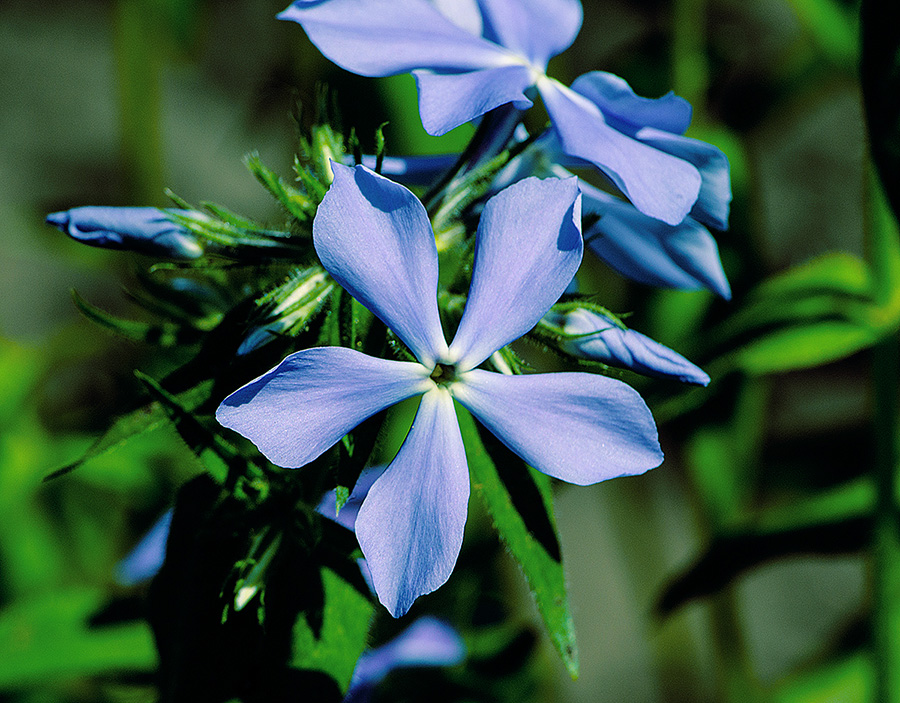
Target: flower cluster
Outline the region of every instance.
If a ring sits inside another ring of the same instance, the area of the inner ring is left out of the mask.
[[[427,131],[438,135],[471,120],[481,121],[470,148],[459,157],[353,159],[343,139],[325,125],[301,147],[296,186],[279,179],[252,157],[247,164],[284,207],[288,220],[283,227],[258,225],[215,205],[202,213],[179,201],[177,209],[80,207],[47,219],[81,242],[172,259],[171,265],[206,279],[203,318],[179,308],[172,316],[202,342],[193,362],[151,389],[179,423],[187,417],[216,440],[190,445],[218,450],[229,472],[221,484],[231,491],[264,479],[232,476],[237,467],[266,464],[251,446],[210,423],[211,408],[218,423],[250,440],[266,460],[277,467],[298,469],[292,501],[317,501],[325,490],[359,481],[350,497],[332,493],[331,511],[345,509],[341,522],[355,531],[377,599],[396,617],[449,579],[462,547],[469,495],[469,469],[458,414],[467,414],[526,465],[568,483],[583,485],[647,471],[663,462],[653,416],[635,389],[608,373],[609,366],[705,386],[710,377],[684,357],[628,327],[575,283],[585,246],[624,275],[646,284],[713,291],[726,299],[731,293],[709,228],[726,228],[730,195],[727,158],[715,147],[684,136],[691,120],[691,106],[671,93],[655,100],[637,96],[620,77],[592,71],[566,86],[545,74],[549,60],[570,45],[580,28],[583,12],[578,0],[297,0],[279,17],[299,23],[322,53],[343,68],[368,77],[412,72],[418,84],[420,117]],[[375,472],[375,437],[389,407],[417,398],[415,418],[397,453]],[[167,523],[162,523],[121,571],[124,581],[137,581],[158,566]],[[524,134],[520,119],[539,95],[553,123],[543,135]],[[565,370],[532,371],[522,336],[556,354]],[[581,181],[567,169],[593,165],[604,179],[604,189]],[[175,297],[170,282],[154,289],[167,302],[153,308],[171,313]],[[430,186],[425,204],[403,184]],[[254,267],[251,280],[231,272],[241,265]]]

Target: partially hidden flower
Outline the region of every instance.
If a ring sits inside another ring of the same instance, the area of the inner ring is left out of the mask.
[[[718,149],[702,142],[682,136],[690,124],[692,110],[688,102],[670,93],[658,99],[639,98],[622,78],[599,70],[582,75],[569,87],[545,75],[548,60],[570,46],[582,24],[582,8],[579,0],[298,0],[278,16],[298,22],[322,54],[346,70],[365,76],[385,76],[412,72],[418,84],[420,117],[427,132],[438,135],[506,104],[521,110],[530,108],[535,91],[541,95],[564,153],[597,166],[641,212],[670,224],[678,224],[691,212],[704,189],[722,188],[722,180],[704,177],[703,172],[727,161]],[[708,215],[722,217],[721,203]]]
[[[461,663],[466,655],[465,645],[455,630],[449,625],[434,617],[426,616],[417,620],[399,635],[384,645],[364,652],[360,657],[354,670],[344,703],[363,703],[370,700],[376,686],[392,671],[404,668],[453,666]]]
[[[549,475],[580,485],[643,472],[662,462],[654,420],[640,396],[625,383],[590,373],[555,373],[507,376],[477,368],[493,353],[533,328],[571,281],[581,261],[580,200],[576,179],[524,179],[492,198],[485,207],[477,230],[471,286],[464,312],[452,344],[446,344],[437,305],[438,259],[434,236],[424,207],[408,190],[360,166],[353,169],[334,164],[335,179],[318,210],[313,227],[313,243],[323,265],[335,280],[388,326],[416,357],[415,362],[380,359],[343,347],[311,348],[289,355],[280,365],[228,396],[215,413],[220,423],[250,438],[267,458],[281,467],[296,468],[311,462],[366,418],[409,397],[421,397],[415,420],[398,454],[372,486],[359,511],[354,527],[380,600],[395,617],[404,614],[418,596],[435,590],[449,578],[461,547],[469,493],[468,468],[454,405],[454,399],[528,464]]]
[[[164,562],[167,542],[173,514],[173,509],[169,509],[159,518],[131,552],[116,565],[114,573],[115,581],[124,586],[134,586],[149,580],[155,576],[161,568]]]
[[[86,206],[49,214],[45,220],[77,241],[96,247],[133,251],[144,254],[184,260],[196,259],[203,254],[203,250],[193,235],[168,217],[166,213],[183,214],[183,210],[163,210],[153,207],[127,207]]]
[[[561,348],[575,356],[629,369],[645,375],[671,378],[703,386],[708,385],[710,378],[704,371],[671,349],[636,331],[622,328],[609,317],[584,308],[578,308],[564,313],[551,311],[544,318],[544,322],[564,333],[560,341]]]

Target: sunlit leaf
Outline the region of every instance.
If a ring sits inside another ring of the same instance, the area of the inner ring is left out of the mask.
[[[578,653],[574,628],[566,587],[566,582],[553,513],[550,478],[527,466],[489,433],[480,429],[466,410],[456,407],[464,441],[473,487],[483,500],[501,537],[522,569],[553,643],[572,677],[576,678],[579,672]]]
[[[370,620],[374,610],[372,602],[353,587],[329,569],[325,568],[321,570],[325,599],[322,627],[317,638],[308,622],[305,614],[300,615],[294,626],[291,665],[299,669],[319,671],[329,675],[337,681],[342,691],[346,692],[350,679],[359,657],[365,648]]]

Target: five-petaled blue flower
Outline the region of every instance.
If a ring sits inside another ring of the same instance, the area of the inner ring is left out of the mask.
[[[384,322],[415,355],[417,362],[378,359],[344,347],[311,348],[291,354],[280,365],[227,397],[216,412],[219,422],[251,439],[271,462],[287,468],[301,467],[316,458],[366,418],[405,399],[422,396],[414,422],[396,457],[367,494],[354,525],[380,600],[395,617],[404,614],[416,598],[441,586],[453,570],[462,542],[469,492],[467,462],[454,406],[454,398],[524,461],[546,474],[581,485],[644,472],[662,462],[654,420],[638,393],[622,382],[590,373],[553,373],[509,376],[477,368],[494,353],[534,327],[571,281],[581,261],[580,198],[576,179],[524,179],[492,198],[484,208],[476,235],[474,266],[467,304],[451,345],[446,343],[437,306],[438,254],[425,207],[408,190],[360,166],[353,169],[334,164],[335,180],[319,208],[313,226],[313,243],[324,267],[344,288]]]
[[[682,136],[690,124],[692,110],[688,102],[670,93],[656,100],[638,97],[621,77],[597,71],[581,75],[569,88],[546,75],[548,60],[570,46],[582,24],[582,9],[579,0],[297,0],[278,17],[298,22],[323,54],[342,68],[364,76],[384,76],[412,72],[418,84],[421,120],[427,132],[438,135],[506,104],[522,110],[530,107],[535,90],[541,95],[564,153],[597,166],[641,212],[673,225],[683,221],[699,201],[714,201],[718,211],[729,201],[727,161],[716,147]]]

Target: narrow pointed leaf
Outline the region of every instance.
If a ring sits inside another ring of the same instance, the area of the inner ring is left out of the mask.
[[[466,410],[457,406],[457,414],[465,445],[473,488],[484,502],[502,539],[522,569],[554,646],[573,679],[578,676],[579,669],[577,645],[553,511],[549,477],[529,468],[490,434],[478,426]],[[502,477],[499,468],[505,467]]]

